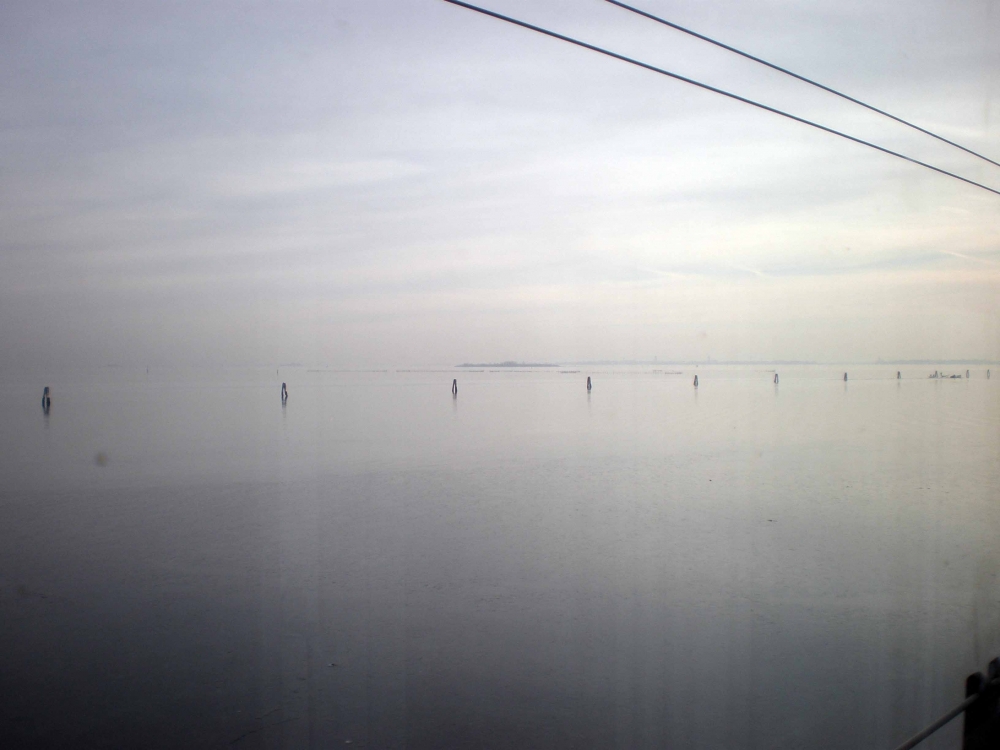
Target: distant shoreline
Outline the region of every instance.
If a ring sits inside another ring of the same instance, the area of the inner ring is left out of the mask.
[[[841,361],[832,361],[828,362],[799,360],[592,360],[566,361],[558,364],[550,363],[536,363],[509,361],[493,363],[465,363],[454,366],[457,368],[547,368],[588,366],[841,366],[845,365],[868,366],[891,365],[973,365],[995,365],[1000,363],[990,360],[975,359],[961,360],[926,360]]]
[[[524,363],[512,361],[506,361],[499,363],[465,363],[455,366],[459,368],[511,368],[515,367],[538,368],[556,368],[563,365],[547,363]]]

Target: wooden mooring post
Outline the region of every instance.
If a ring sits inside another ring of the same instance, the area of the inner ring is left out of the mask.
[[[990,662],[986,676],[979,671],[966,679],[965,693],[967,698],[977,698],[965,709],[962,750],[997,750],[1000,746],[1000,657]]]
[[[965,700],[926,728],[895,748],[895,750],[910,750],[919,744],[964,712],[964,719],[962,737],[962,750],[1000,750],[1000,658],[995,658],[990,662],[986,675],[978,672],[967,677],[965,683]]]

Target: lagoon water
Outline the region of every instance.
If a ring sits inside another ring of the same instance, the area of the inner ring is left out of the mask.
[[[970,364],[971,380],[927,380],[934,366],[893,366],[779,366],[780,383],[763,367],[570,367],[535,371],[417,368],[381,372],[109,369],[48,380],[7,379],[0,397],[0,745],[10,748],[594,748],[891,748],[962,699],[964,678],[1000,652],[1000,374]],[[956,747],[961,722],[955,722],[924,746]],[[53,386],[51,412],[42,415],[41,386]],[[278,398],[282,380],[291,390],[286,406]]]

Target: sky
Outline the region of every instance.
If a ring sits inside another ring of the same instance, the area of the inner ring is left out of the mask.
[[[489,361],[752,360],[1000,359],[1000,196],[705,91],[437,0],[327,0],[323,2],[171,2],[0,2],[0,350],[5,361],[33,367],[304,364],[352,367]],[[635,5],[836,87],[1000,161],[1000,7],[993,0],[944,1],[635,0]],[[835,127],[1000,189],[1000,168],[794,80],[598,0],[481,0],[487,6]]]

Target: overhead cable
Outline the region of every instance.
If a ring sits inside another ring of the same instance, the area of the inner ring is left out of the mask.
[[[891,119],[999,167],[1000,163],[938,134],[842,92],[780,66],[682,26],[617,0],[605,0],[612,4],[729,51],[785,74]]]
[[[818,129],[953,178],[1000,196],[1000,191],[951,172],[862,139],[806,119],[710,85],[620,54],[496,12],[458,0],[443,0],[445,2],[477,12],[599,53],[724,96]]]

